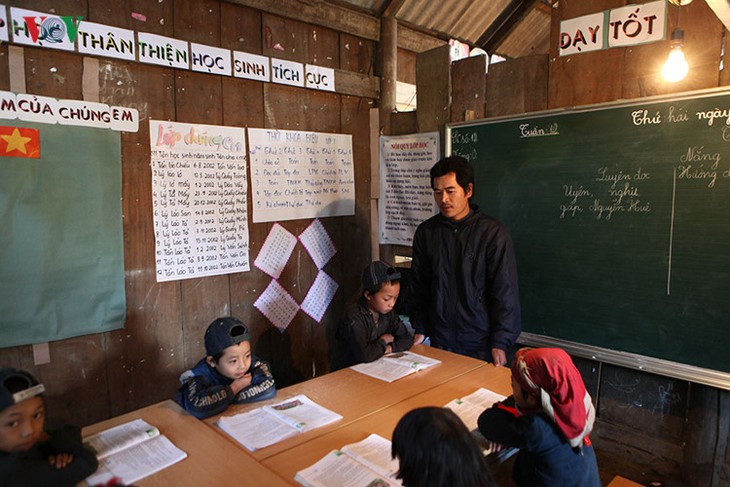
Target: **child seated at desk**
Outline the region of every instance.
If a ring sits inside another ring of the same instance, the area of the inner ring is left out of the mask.
[[[98,463],[95,455],[83,447],[80,428],[66,425],[56,430],[46,429],[45,420],[44,387],[29,373],[11,368],[0,368],[0,485],[5,487],[20,486],[74,486],[96,470]]]
[[[588,436],[592,429],[595,416],[593,404],[579,372],[566,352],[556,348],[523,348],[518,351],[512,365],[512,380],[513,396],[483,412],[478,421],[479,431],[496,446],[500,445],[520,448],[513,469],[513,478],[520,487],[560,486],[601,487],[595,454]]]
[[[210,324],[205,333],[205,344],[207,356],[199,361],[197,365],[180,376],[181,387],[177,393],[176,400],[184,409],[199,419],[205,418],[222,412],[232,403],[237,404],[258,401],[274,397],[276,393],[275,383],[268,364],[252,355],[250,342],[251,336],[248,329],[244,323],[234,317],[225,317],[217,319]]]
[[[371,362],[389,353],[407,350],[413,345],[413,338],[403,323],[393,309],[400,292],[400,282],[401,274],[393,267],[382,261],[374,261],[363,270],[362,281],[363,291],[357,303],[349,307],[336,333],[339,357],[333,363],[334,370],[365,362]]]
[[[395,427],[392,438],[392,457],[399,460],[399,469],[397,478],[401,479],[404,487],[496,487],[489,471],[486,459],[471,433],[459,417],[448,408],[422,407],[413,410],[404,415]]]

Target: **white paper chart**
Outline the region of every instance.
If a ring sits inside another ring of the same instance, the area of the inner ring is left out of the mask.
[[[259,129],[249,128],[248,132],[250,148],[253,207],[253,223],[333,216],[353,215],[355,207],[354,168],[351,135],[296,131]]]
[[[332,300],[338,288],[338,284],[328,275],[323,271],[320,270],[314,282],[310,288],[300,308],[316,321],[320,322],[324,314]]]
[[[336,248],[330,236],[322,223],[319,219],[316,219],[300,234],[299,239],[309,254],[318,269],[322,269],[333,256],[336,252]]]
[[[254,263],[256,267],[260,269],[272,277],[278,279],[287,263],[297,243],[297,238],[282,226],[278,224],[274,224],[267,237]]]
[[[268,286],[254,303],[255,307],[270,320],[272,324],[282,331],[286,329],[293,319],[299,309],[299,305],[294,299],[276,280],[272,280]]]
[[[247,207],[247,182],[245,136],[243,128],[189,124],[150,120],[150,132],[153,214],[155,237],[157,282],[249,271],[249,245]]]
[[[415,230],[420,223],[434,215],[437,211],[430,182],[430,169],[439,159],[439,133],[433,132],[400,136],[380,137],[380,199],[378,203],[379,217],[379,240],[381,244],[411,245]]]

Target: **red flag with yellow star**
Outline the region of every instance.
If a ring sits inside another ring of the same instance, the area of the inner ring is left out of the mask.
[[[36,129],[8,126],[0,126],[0,157],[40,158],[40,131]]]

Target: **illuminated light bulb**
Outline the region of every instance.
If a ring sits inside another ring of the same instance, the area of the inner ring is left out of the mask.
[[[668,57],[662,69],[662,75],[668,82],[677,82],[685,78],[688,73],[689,67],[684,55],[682,48],[683,40],[683,33],[682,29],[676,28],[672,33],[671,49]]]

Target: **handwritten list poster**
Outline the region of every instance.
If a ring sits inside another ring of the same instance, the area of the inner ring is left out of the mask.
[[[250,149],[253,208],[253,223],[333,216],[353,215],[355,207],[354,172],[351,135],[296,131],[258,129],[248,128]]]
[[[180,123],[150,120],[150,131],[153,214],[155,237],[157,282],[249,271],[249,242],[247,222],[247,172],[244,128],[239,128]]]
[[[384,137],[380,137],[380,199],[378,204],[379,220],[379,238],[381,244],[412,245],[413,235],[418,224],[434,215],[436,210],[430,180],[430,169],[437,162],[439,154],[439,133],[429,133]]]

